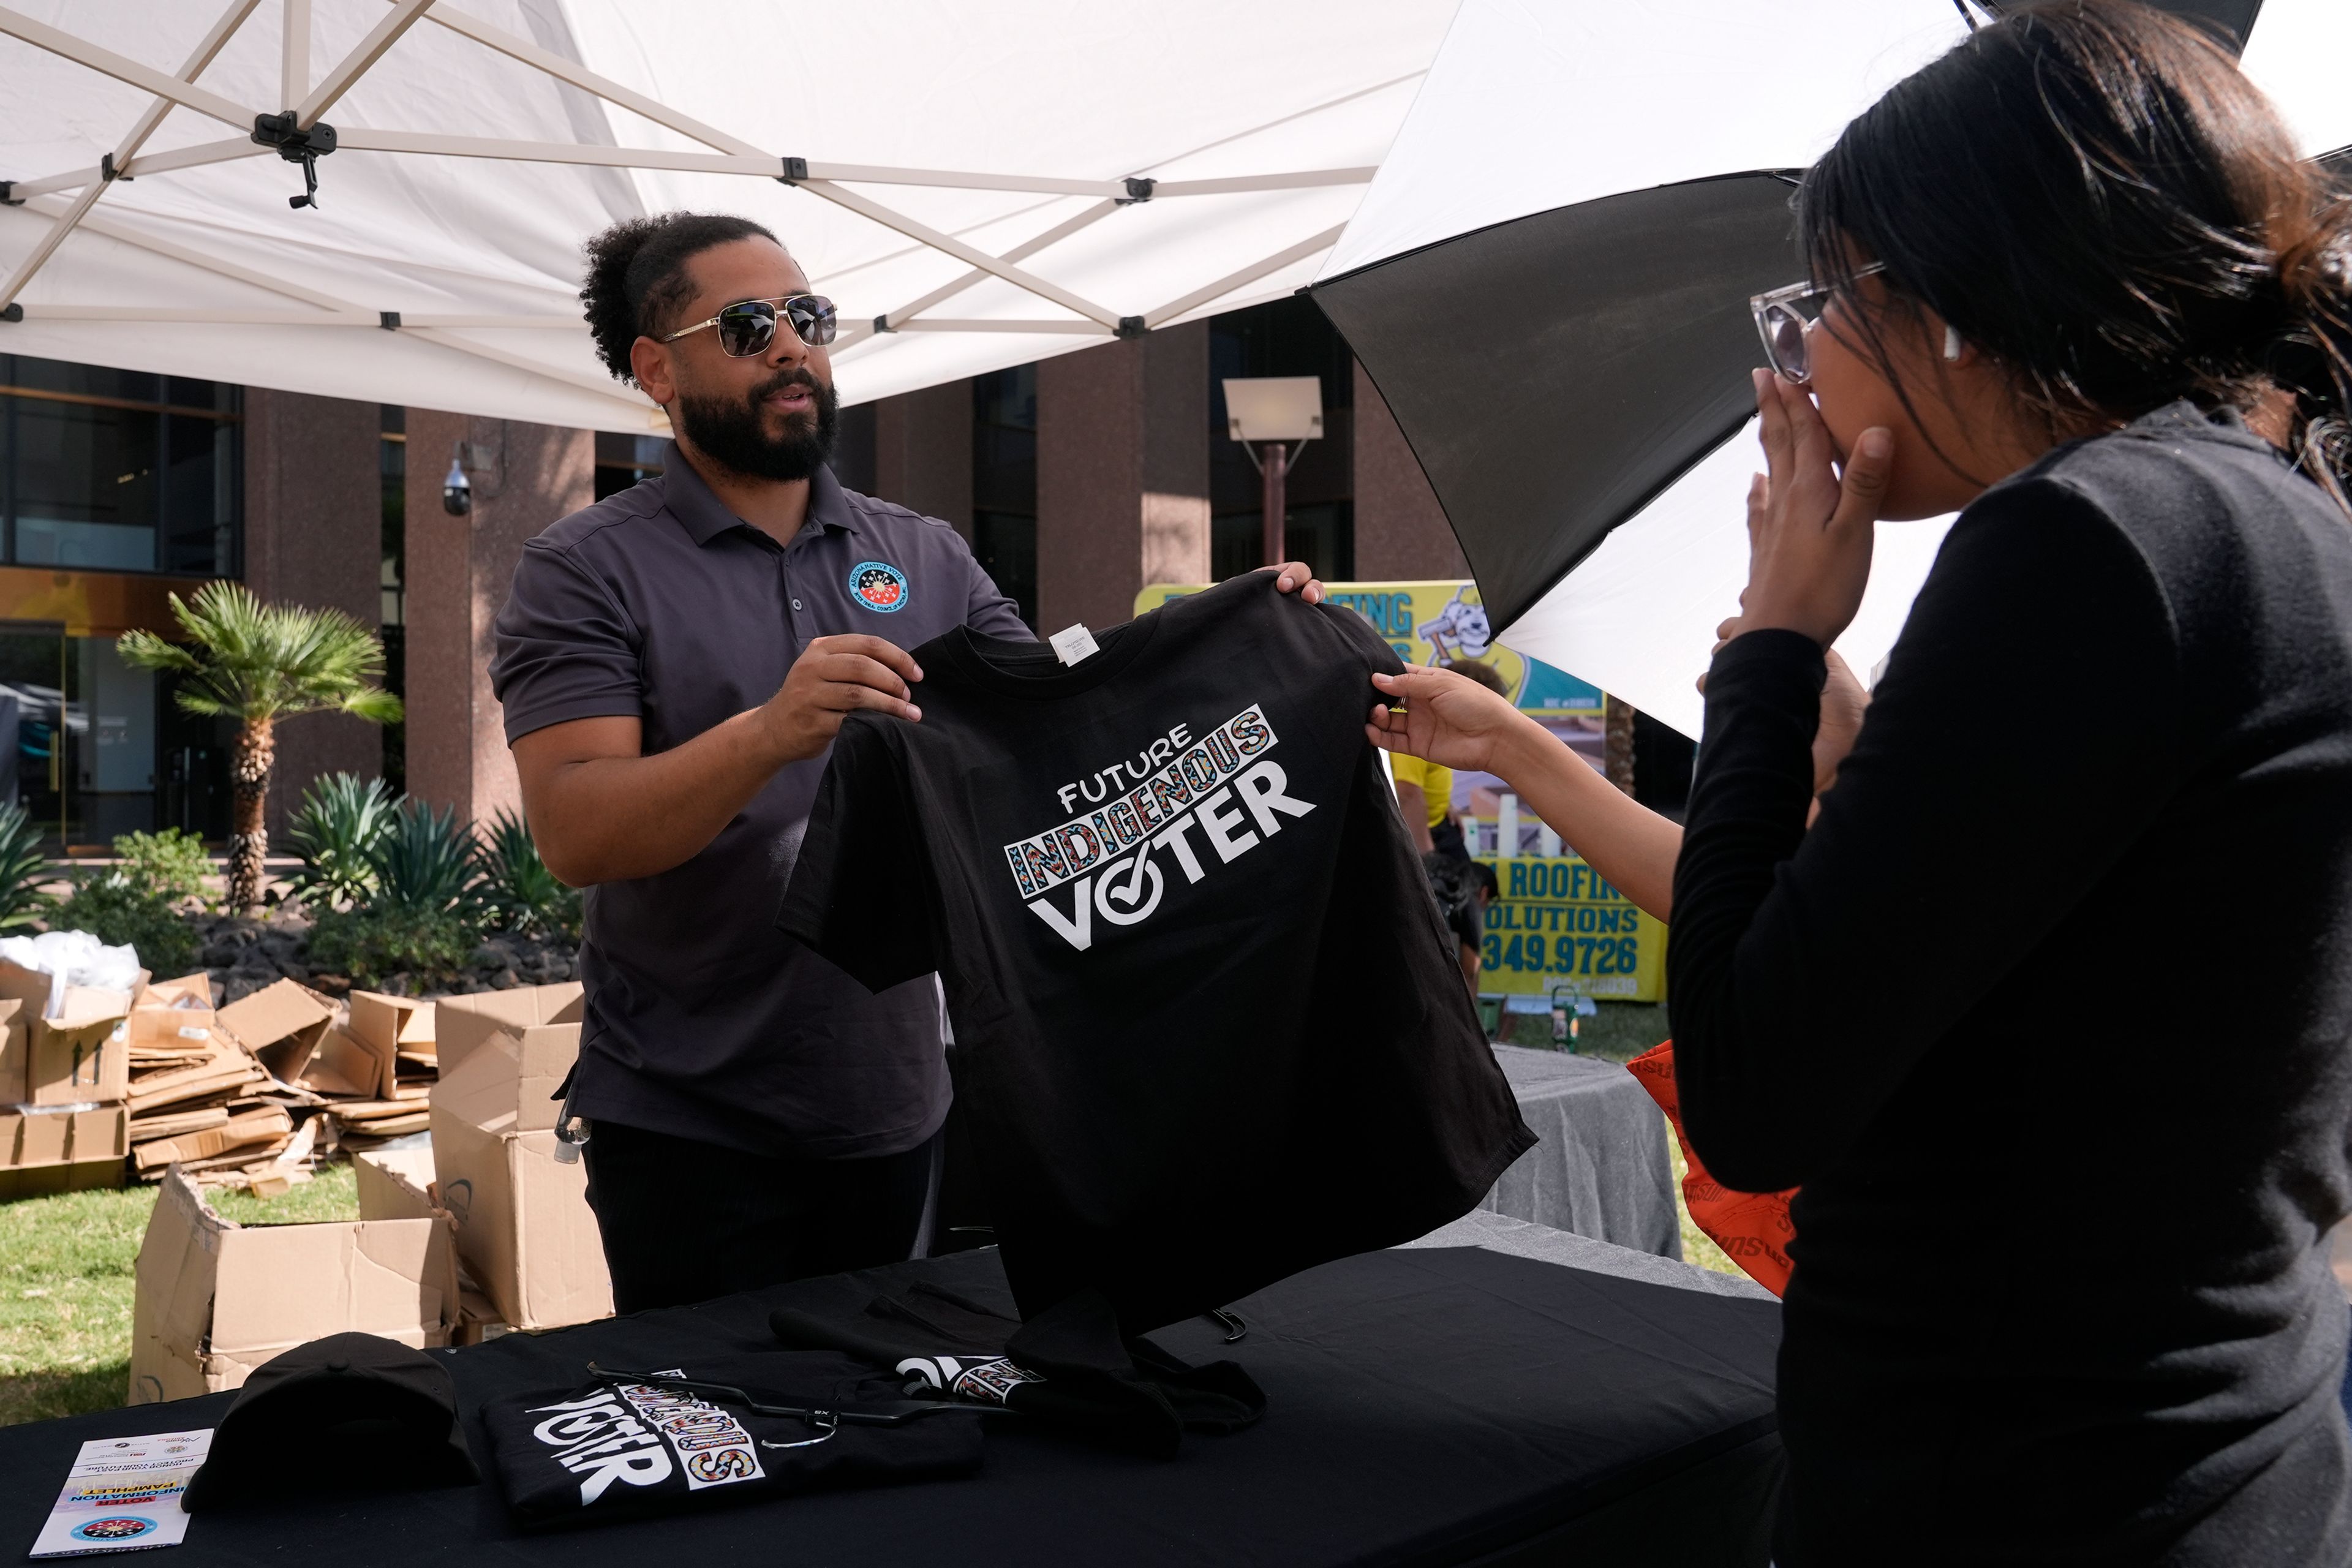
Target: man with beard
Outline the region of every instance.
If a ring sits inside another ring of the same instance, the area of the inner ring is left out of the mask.
[[[846,712],[865,707],[918,722],[919,669],[905,651],[961,624],[1003,638],[1033,636],[950,525],[843,489],[827,466],[838,416],[827,353],[835,314],[768,229],[739,216],[674,213],[621,223],[589,240],[583,305],[606,368],[666,407],[675,434],[661,475],[561,521],[528,543],[498,624],[492,673],[534,838],[555,876],[587,891],[581,963],[588,1009],[567,1107],[592,1130],[583,1152],[618,1311],[626,1312],[902,1259],[921,1250],[948,1093],[939,986],[930,975],[875,994],[773,927],[832,738]],[[1304,566],[1282,568],[1283,586],[1320,597]]]

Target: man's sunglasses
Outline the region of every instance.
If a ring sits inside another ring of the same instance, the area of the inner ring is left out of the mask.
[[[837,313],[834,301],[822,296],[804,294],[773,299],[742,300],[724,306],[716,316],[668,334],[659,341],[667,343],[708,328],[716,328],[721,352],[731,357],[748,357],[764,353],[772,342],[780,312],[788,321],[800,342],[812,348],[833,344],[837,332]]]
[[[1750,298],[1750,308],[1771,369],[1785,379],[1801,384],[1809,380],[1811,369],[1807,329],[1817,321],[1835,289],[1806,280]],[[1885,263],[1873,263],[1856,269],[1851,276],[1853,280],[1885,271]]]

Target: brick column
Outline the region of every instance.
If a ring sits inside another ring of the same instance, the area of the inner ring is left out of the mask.
[[[1211,527],[1208,446],[1208,334],[1205,323],[1195,323],[1046,360],[1038,364],[1038,588],[1040,629],[1049,632],[1078,621],[1097,628],[1131,619],[1135,595],[1147,582],[1208,582]]]
[[[1354,550],[1356,576],[1363,581],[1407,581],[1468,577],[1468,565],[1434,493],[1386,404],[1360,363],[1354,368]]]
[[[407,783],[411,794],[437,806],[455,805],[462,819],[484,823],[503,805],[520,809],[519,786],[488,678],[493,623],[504,603],[524,542],[561,518],[591,503],[593,492],[593,433],[412,408],[407,412],[406,584]],[[488,462],[469,471],[474,499],[469,517],[451,517],[443,509],[441,492],[455,441],[474,443]]]
[[[875,407],[875,495],[951,524],[970,542],[972,527],[973,395],[971,381],[964,379],[877,401]]]
[[[381,497],[379,405],[250,388],[245,394],[244,464],[245,487],[244,581],[263,601],[341,609],[372,630],[380,626]],[[379,727],[346,714],[312,714],[289,721],[278,731],[276,765],[268,809],[268,830],[276,839],[312,779],[333,771],[373,777],[381,773],[382,741]]]

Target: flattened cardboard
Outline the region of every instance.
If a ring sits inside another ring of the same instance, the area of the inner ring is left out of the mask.
[[[578,1026],[538,1026],[491,1039],[469,1052],[435,1085],[430,1116],[440,1204],[457,1219],[459,1254],[503,1321],[520,1329],[551,1328],[607,1316],[612,1312],[611,1289],[595,1218],[585,1199],[585,1165],[557,1163],[552,1123],[557,1106],[547,1097],[577,1054]]]
[[[301,1079],[301,1086],[322,1094],[392,1099],[397,1089],[396,1050],[373,1043],[352,1032],[329,1027]]]
[[[436,1005],[435,1027],[440,1075],[446,1078],[467,1056],[499,1032],[519,1033],[540,1025],[576,1025],[584,1019],[583,986],[575,982],[443,998]]]
[[[213,1212],[185,1175],[175,1170],[163,1182],[139,1255],[129,1401],[142,1404],[236,1388],[255,1367],[296,1344],[349,1330],[377,1334],[419,1349],[446,1345],[458,1321],[459,1299],[454,1251],[446,1226],[425,1218],[241,1227]]]
[[[274,1077],[288,1084],[298,1082],[332,1021],[333,1009],[322,999],[293,980],[281,980],[219,1010],[218,1022],[251,1050]]]
[[[26,1102],[38,1106],[89,1101],[122,1101],[129,1097],[129,1044],[120,1013],[86,1019],[56,1021],[44,1018],[32,1018],[28,1029],[27,1069],[29,1084]]]
[[[289,1113],[275,1106],[234,1116],[219,1127],[140,1144],[134,1153],[142,1171],[169,1164],[205,1160],[250,1145],[270,1142],[294,1131]]]

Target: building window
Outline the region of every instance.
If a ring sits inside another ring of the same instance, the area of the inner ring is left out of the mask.
[[[1294,297],[1213,317],[1210,323],[1210,404],[1213,575],[1221,579],[1264,566],[1262,480],[1242,444],[1229,437],[1223,384],[1225,378],[1318,375],[1320,379],[1326,436],[1305,447],[1286,483],[1286,536],[1288,558],[1304,561],[1326,582],[1353,578],[1352,429],[1353,358],[1344,341],[1311,300]]]
[[[663,472],[667,437],[652,436],[630,436],[601,431],[595,434],[594,499],[599,501]]]
[[[235,576],[239,569],[241,392],[234,385],[0,354],[0,521],[7,563],[24,566],[200,576]]]
[[[1024,364],[973,378],[973,552],[1001,593],[1014,601],[1024,622],[1037,628],[1037,396],[1035,365]]]

